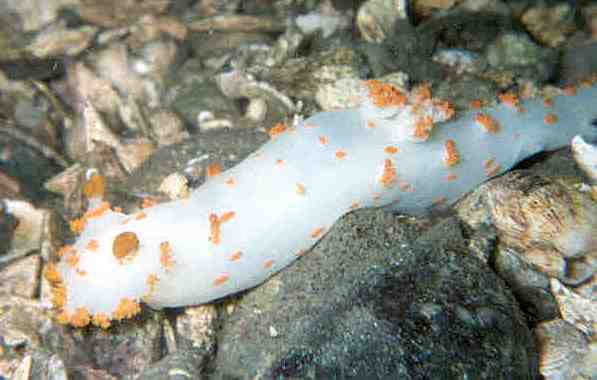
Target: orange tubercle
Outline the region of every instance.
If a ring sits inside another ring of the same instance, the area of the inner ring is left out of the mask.
[[[426,116],[421,118],[416,122],[414,131],[413,136],[418,139],[422,140],[426,140],[429,138],[431,130],[433,129],[433,120],[430,116]]]
[[[480,126],[488,133],[493,134],[497,133],[499,130],[499,124],[493,119],[488,115],[484,113],[477,113],[474,118],[474,121]]]
[[[338,149],[335,154],[336,157],[339,161],[347,156],[347,154],[344,150],[340,149]]]
[[[126,231],[128,232],[123,232],[116,236],[116,237],[113,241],[112,248],[112,252],[115,258],[122,264],[125,260],[129,260],[137,254],[139,246],[139,240],[137,236],[134,232]]]
[[[273,139],[274,138],[278,136],[287,130],[287,126],[283,123],[280,123],[282,122],[276,124],[271,128],[269,129],[268,133],[269,137]]]
[[[399,152],[399,148],[398,148],[394,146],[387,146],[384,148],[384,152],[387,154],[395,154]]]
[[[557,115],[556,115],[553,113],[549,113],[544,116],[544,123],[548,125],[552,125],[556,124],[558,120]]]
[[[160,243],[160,263],[162,267],[166,270],[170,270],[173,266],[175,262],[173,258],[172,252],[172,248],[169,242],[165,241],[165,242]]]
[[[444,162],[447,167],[451,167],[455,165],[459,162],[460,157],[455,145],[455,142],[451,139],[447,139],[444,145]]]
[[[369,97],[373,104],[379,107],[400,106],[404,105],[407,99],[405,95],[395,87],[391,85],[386,83],[382,83],[376,80],[368,80],[364,83],[368,87]]]
[[[103,198],[105,191],[105,178],[101,175],[97,174],[93,174],[82,186],[82,191],[86,198]]]
[[[228,281],[229,277],[229,274],[227,273],[221,273],[215,278],[213,283],[215,287],[216,286],[219,286],[223,284]]]
[[[392,186],[396,180],[396,170],[393,163],[391,159],[385,159],[383,165],[383,169],[382,174],[379,180],[382,186],[387,188]]]
[[[91,317],[87,309],[83,307],[78,307],[75,311],[70,318],[70,322],[73,327],[77,327],[78,328],[87,326],[91,321]]]
[[[102,313],[98,313],[93,316],[92,321],[93,325],[97,326],[103,329],[108,329],[111,325],[111,324],[110,320],[106,314]]]
[[[208,164],[206,173],[207,177],[213,177],[221,173],[222,170],[220,165],[217,163],[213,162],[213,163]]]
[[[313,238],[317,238],[321,236],[323,233],[325,229],[324,227],[320,227],[316,228],[312,231],[310,236]]]
[[[306,191],[306,189],[304,185],[300,183],[297,183],[296,186],[296,190],[295,190],[298,195],[305,195]]]
[[[124,319],[128,319],[140,313],[141,309],[140,305],[137,301],[130,299],[126,298],[122,298],[117,306],[115,311],[112,314],[112,318],[116,320],[120,321]]]

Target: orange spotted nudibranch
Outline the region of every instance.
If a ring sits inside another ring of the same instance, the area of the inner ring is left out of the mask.
[[[300,257],[308,261],[308,250],[329,232],[338,218],[344,214],[363,207],[381,207],[415,215],[446,207],[480,183],[509,169],[522,159],[543,149],[553,149],[566,145],[578,133],[588,140],[597,138],[597,129],[591,125],[597,90],[590,84],[566,89],[547,100],[519,98],[510,93],[495,95],[500,102],[491,108],[478,101],[471,102],[469,109],[457,114],[448,102],[435,98],[431,85],[420,85],[409,91],[374,79],[363,82],[360,107],[317,114],[292,127],[280,123],[268,130],[271,138],[260,149],[238,165],[224,171],[216,163],[207,166],[207,181],[184,199],[156,204],[145,202],[148,207],[125,214],[104,201],[106,180],[95,172],[88,175],[82,191],[89,203],[89,209],[69,224],[77,235],[75,241],[56,252],[56,261],[45,266],[44,277],[51,290],[50,300],[56,311],[56,322],[76,327],[94,326],[105,328],[138,315],[144,303],[153,309],[206,303],[258,285]]]

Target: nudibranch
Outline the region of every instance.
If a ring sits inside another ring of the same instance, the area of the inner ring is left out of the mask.
[[[270,131],[271,140],[232,169],[215,174],[185,198],[156,205],[128,215],[112,208],[102,198],[104,183],[100,176],[92,175],[83,190],[89,199],[90,208],[81,218],[71,223],[71,227],[80,233],[75,243],[62,249],[59,262],[46,266],[45,277],[53,286],[52,300],[60,322],[80,327],[92,324],[105,328],[114,321],[132,317],[139,312],[141,303],[157,308],[202,304],[258,285],[308,251],[344,213],[363,207],[384,207],[406,213],[419,214],[449,205],[480,183],[507,170],[521,160],[540,151],[563,147],[578,133],[589,139],[597,139],[597,129],[590,123],[597,109],[597,89],[589,81],[577,87],[573,95],[568,90],[553,98],[522,101],[512,95],[502,96],[498,105],[490,108],[474,108],[455,117],[454,109],[446,102],[433,98],[428,87],[420,86],[409,92],[373,80],[364,82],[359,108],[317,114],[293,126],[278,125]]]

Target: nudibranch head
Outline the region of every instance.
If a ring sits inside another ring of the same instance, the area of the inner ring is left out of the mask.
[[[421,85],[409,92],[401,90],[389,83],[383,83],[376,80],[368,80],[363,82],[363,88],[361,94],[361,104],[360,111],[367,126],[387,128],[392,131],[392,141],[397,142],[406,141],[418,143],[428,140],[432,133],[433,129],[437,123],[451,119],[455,113],[453,108],[448,102],[433,98],[428,85]]]

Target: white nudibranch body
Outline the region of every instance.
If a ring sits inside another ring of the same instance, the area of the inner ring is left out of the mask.
[[[494,108],[468,112],[449,122],[455,113],[448,103],[432,98],[429,89],[422,86],[405,95],[390,85],[368,80],[361,108],[316,114],[295,127],[275,126],[270,132],[272,139],[238,165],[209,179],[185,199],[159,204],[131,215],[116,212],[98,198],[101,179],[94,175],[85,190],[91,197],[91,210],[73,224],[81,233],[74,245],[63,248],[60,262],[48,265],[45,276],[53,285],[53,302],[58,311],[58,321],[76,326],[95,325],[107,328],[113,319],[129,318],[138,312],[140,301],[156,308],[201,304],[256,286],[304,254],[323,236],[342,215],[357,208],[383,206],[406,213],[421,214],[434,208],[446,207],[480,183],[507,170],[522,159],[540,151],[565,146],[577,133],[591,139],[597,138],[597,129],[590,124],[597,107],[597,88],[588,85],[578,88],[575,95],[553,97],[547,109],[543,99],[512,104],[512,99]]]

